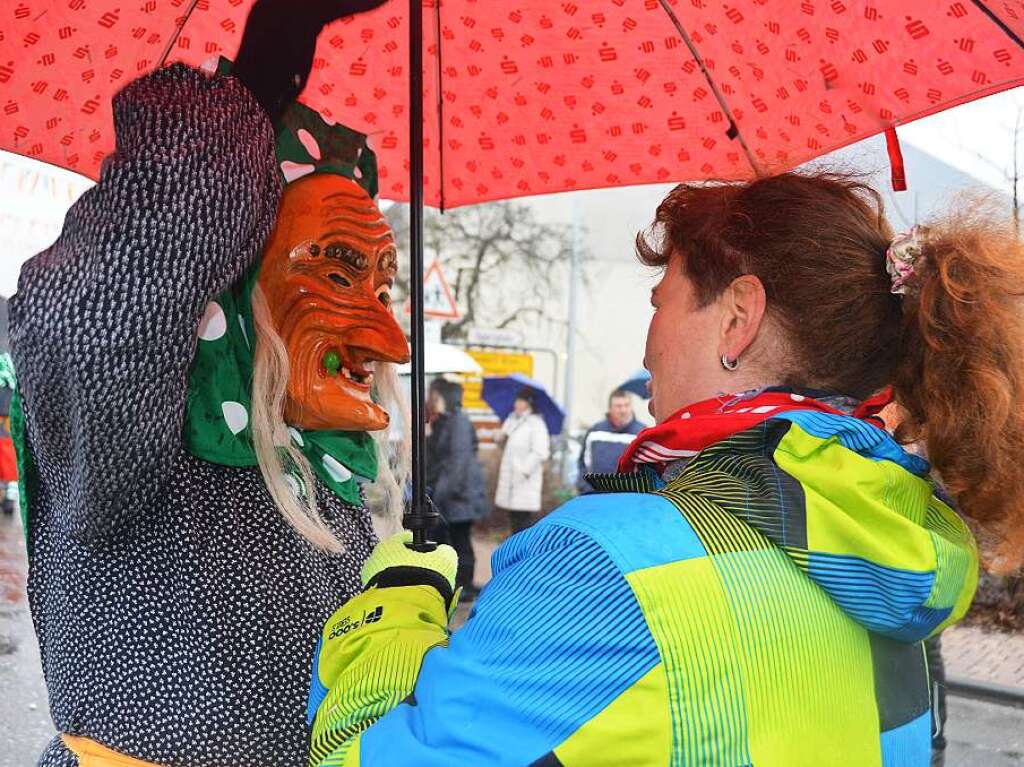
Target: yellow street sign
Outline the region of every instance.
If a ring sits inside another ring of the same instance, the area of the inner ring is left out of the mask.
[[[495,350],[475,350],[471,348],[465,350],[481,367],[484,376],[503,376],[518,372],[532,378],[534,361],[531,354],[520,352],[506,352]],[[490,412],[490,407],[481,399],[482,376],[464,375],[462,379],[464,391],[463,396],[463,410]]]

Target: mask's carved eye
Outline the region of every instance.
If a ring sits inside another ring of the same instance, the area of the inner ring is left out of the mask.
[[[386,285],[378,289],[377,296],[379,301],[385,308],[389,308],[391,305],[391,301],[390,288]]]
[[[289,259],[293,261],[306,259],[319,256],[321,250],[319,245],[309,239],[299,244],[292,249],[289,254]]]
[[[324,254],[327,258],[336,259],[342,261],[355,270],[362,271],[366,269],[368,265],[368,260],[365,255],[343,245],[337,244],[330,244],[324,250]]]
[[[377,268],[381,271],[388,273],[397,271],[397,254],[393,251],[389,250],[380,255]]]
[[[333,272],[328,274],[328,278],[337,284],[343,287],[347,288],[352,287],[352,283],[348,279],[341,275]]]

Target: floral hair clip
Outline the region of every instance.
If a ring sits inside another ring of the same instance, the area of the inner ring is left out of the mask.
[[[886,269],[892,281],[891,293],[901,295],[905,295],[913,290],[912,280],[923,259],[923,248],[927,233],[926,227],[916,225],[907,232],[900,233],[894,237],[886,253]]]

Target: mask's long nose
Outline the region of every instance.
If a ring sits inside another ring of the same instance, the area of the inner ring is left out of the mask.
[[[408,362],[410,358],[409,345],[401,328],[392,314],[383,307],[372,309],[373,316],[367,326],[361,326],[347,333],[345,337],[345,344],[353,356],[358,357],[357,362],[376,360],[400,364]]]

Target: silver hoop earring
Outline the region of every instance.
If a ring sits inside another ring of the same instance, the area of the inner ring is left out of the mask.
[[[726,370],[731,372],[736,370],[739,365],[739,358],[729,360],[727,354],[722,354],[720,360],[722,367]]]

